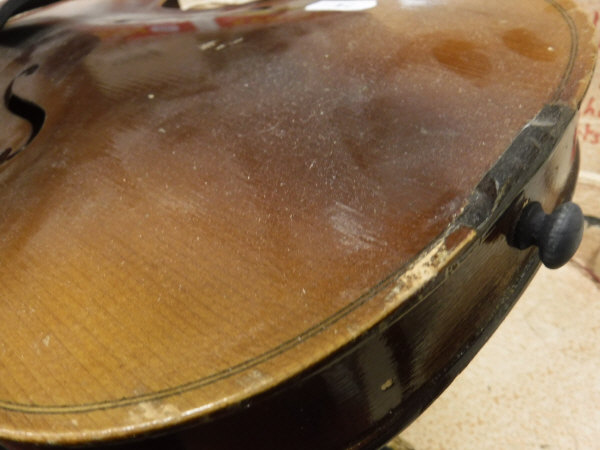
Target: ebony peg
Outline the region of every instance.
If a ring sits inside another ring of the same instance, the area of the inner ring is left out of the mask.
[[[571,201],[560,205],[550,214],[546,214],[539,202],[531,202],[524,209],[517,224],[511,245],[520,249],[525,249],[534,244],[538,247],[540,259],[547,268],[557,268],[565,264],[575,253],[582,239],[584,224],[583,214],[579,206]]]

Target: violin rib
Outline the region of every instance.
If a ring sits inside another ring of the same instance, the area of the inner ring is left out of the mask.
[[[22,149],[0,161],[0,441],[15,447],[37,444],[102,446],[117,443],[127,448],[294,449],[376,448],[412,421],[461,371],[506,315],[540,264],[538,247],[518,248],[515,242],[536,243],[543,253],[568,258],[556,245],[576,247],[576,229],[564,231],[559,223],[581,223],[551,212],[571,198],[577,174],[578,155],[574,141],[577,112],[594,68],[596,49],[587,17],[569,0],[370,1],[284,0],[187,11],[154,0],[60,1],[13,16],[25,3],[4,2],[0,13],[0,83],[13,100],[5,102],[0,123],[0,148]],[[517,226],[524,209],[535,201],[542,207],[531,226]],[[29,113],[15,114],[15,101],[30,105]],[[530,229],[551,237],[521,236]]]

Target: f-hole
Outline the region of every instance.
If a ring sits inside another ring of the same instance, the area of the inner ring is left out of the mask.
[[[0,7],[0,30],[4,28],[4,26],[9,19],[13,16],[26,11],[48,5],[52,3],[55,3],[59,0],[6,0]]]
[[[21,72],[8,86],[4,95],[4,103],[6,108],[12,113],[26,120],[31,126],[31,130],[30,135],[26,142],[19,148],[15,150],[8,148],[0,153],[0,164],[9,160],[25,149],[39,133],[45,121],[46,115],[45,111],[38,105],[17,95],[13,91],[13,85],[21,76],[28,76],[37,71],[39,65],[33,65]]]

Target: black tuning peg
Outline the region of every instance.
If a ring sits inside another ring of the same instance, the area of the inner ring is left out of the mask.
[[[583,212],[578,205],[572,202],[562,203],[550,214],[546,214],[539,202],[531,202],[524,209],[520,216],[512,238],[510,242],[513,247],[524,249],[534,245],[538,247],[540,259],[547,268],[557,268],[565,264],[575,253],[582,239],[584,224]]]

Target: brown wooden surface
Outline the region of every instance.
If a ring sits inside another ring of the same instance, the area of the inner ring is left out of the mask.
[[[254,398],[333,354],[389,316],[434,273],[418,263],[402,276],[412,284],[401,288],[395,279],[417,255],[441,268],[474,239],[474,232],[458,231],[444,248],[444,237],[478,183],[522,129],[546,104],[563,103],[575,109],[588,84],[594,53],[585,19],[568,1],[507,1],[498,4],[468,0],[411,7],[388,1],[364,12],[307,13],[298,8],[267,18],[274,23],[219,27],[241,11],[181,12],[145,2],[107,2],[114,12],[82,11],[78,21],[70,21],[69,3],[13,21],[0,37],[0,78],[3,87],[29,66],[40,65],[33,75],[18,77],[13,92],[42,106],[47,119],[39,135],[18,155],[0,166],[0,252],[4,266],[0,278],[0,434],[8,439],[65,442],[120,437],[206,416]],[[129,24],[117,23],[124,11],[144,4],[144,15],[131,13]],[[19,27],[55,21],[29,37]],[[16,140],[8,121],[4,110],[0,135]]]
[[[170,430],[117,445],[93,447],[108,450],[146,450],[168,448],[179,450],[252,448],[261,449],[376,449],[418,415],[463,368],[495,329],[517,299],[539,264],[535,249],[519,251],[506,245],[505,235],[515,221],[524,199],[556,204],[562,202],[573,189],[574,176],[569,177],[563,191],[554,193],[547,189],[547,182],[555,179],[555,169],[564,158],[570,159],[573,130],[572,125],[540,168],[502,216],[492,220],[484,227],[476,245],[471,245],[445,266],[434,260],[419,264],[420,270],[430,270],[435,274],[422,291],[406,301],[374,329],[346,345],[340,355],[332,355],[305,372],[282,383],[274,389],[232,407],[228,414],[220,414]],[[415,272],[410,270],[397,280],[397,285],[408,284]],[[10,445],[10,449],[26,450],[32,447]],[[574,175],[577,165],[566,164]],[[488,269],[491,261],[495,270]]]

